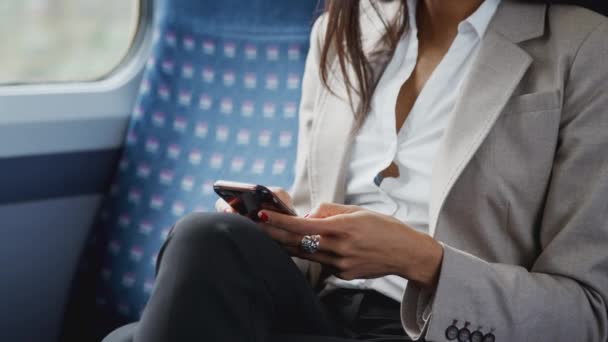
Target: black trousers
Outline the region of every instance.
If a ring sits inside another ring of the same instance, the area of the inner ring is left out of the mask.
[[[408,341],[400,325],[399,303],[372,291],[338,290],[320,299],[284,249],[271,239],[250,220],[234,214],[198,213],[189,215],[177,223],[159,253],[156,286],[139,322],[122,327],[105,338],[103,342],[154,342],[167,341],[242,342],[246,341],[317,342],[344,342],[357,340],[378,341]]]

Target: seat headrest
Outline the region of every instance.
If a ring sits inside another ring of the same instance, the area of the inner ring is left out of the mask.
[[[312,23],[312,15],[317,7],[317,0],[283,0],[279,1],[273,0],[158,0],[160,17],[174,22],[187,24],[191,26],[197,26],[203,30],[207,29],[227,32],[266,33],[271,33],[279,31],[285,33],[300,33],[303,29],[308,30]]]

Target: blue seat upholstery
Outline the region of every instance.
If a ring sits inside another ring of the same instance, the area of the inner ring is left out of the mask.
[[[160,2],[160,14],[155,23],[155,40],[153,54],[148,61],[139,96],[128,131],[124,150],[114,181],[101,209],[77,276],[64,327],[63,340],[97,340],[115,327],[138,319],[153,289],[155,264],[158,251],[173,223],[191,211],[212,211],[216,197],[211,184],[219,178],[288,187],[292,183],[297,133],[297,113],[301,81],[316,1],[288,0],[165,0]]]

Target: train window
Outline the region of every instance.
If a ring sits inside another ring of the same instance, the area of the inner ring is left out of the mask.
[[[92,81],[105,77],[117,67],[126,56],[132,44],[138,26],[140,11],[140,0],[1,0],[0,5],[0,48],[0,84],[15,84],[84,81]]]

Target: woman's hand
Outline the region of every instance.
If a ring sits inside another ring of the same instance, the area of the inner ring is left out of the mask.
[[[430,236],[416,231],[392,217],[374,212],[355,206],[332,204],[323,204],[306,218],[294,217],[266,210],[260,211],[259,216],[265,222],[262,226],[272,238],[284,245],[292,255],[320,263],[333,269],[336,276],[346,280],[365,278],[375,278],[387,275],[398,275],[415,282],[424,287],[431,288],[436,286],[443,254],[443,247]],[[301,251],[300,242],[304,235],[321,235],[319,250],[314,255]]]
[[[235,213],[237,212],[221,197],[216,201],[215,206],[215,208],[216,212]]]

